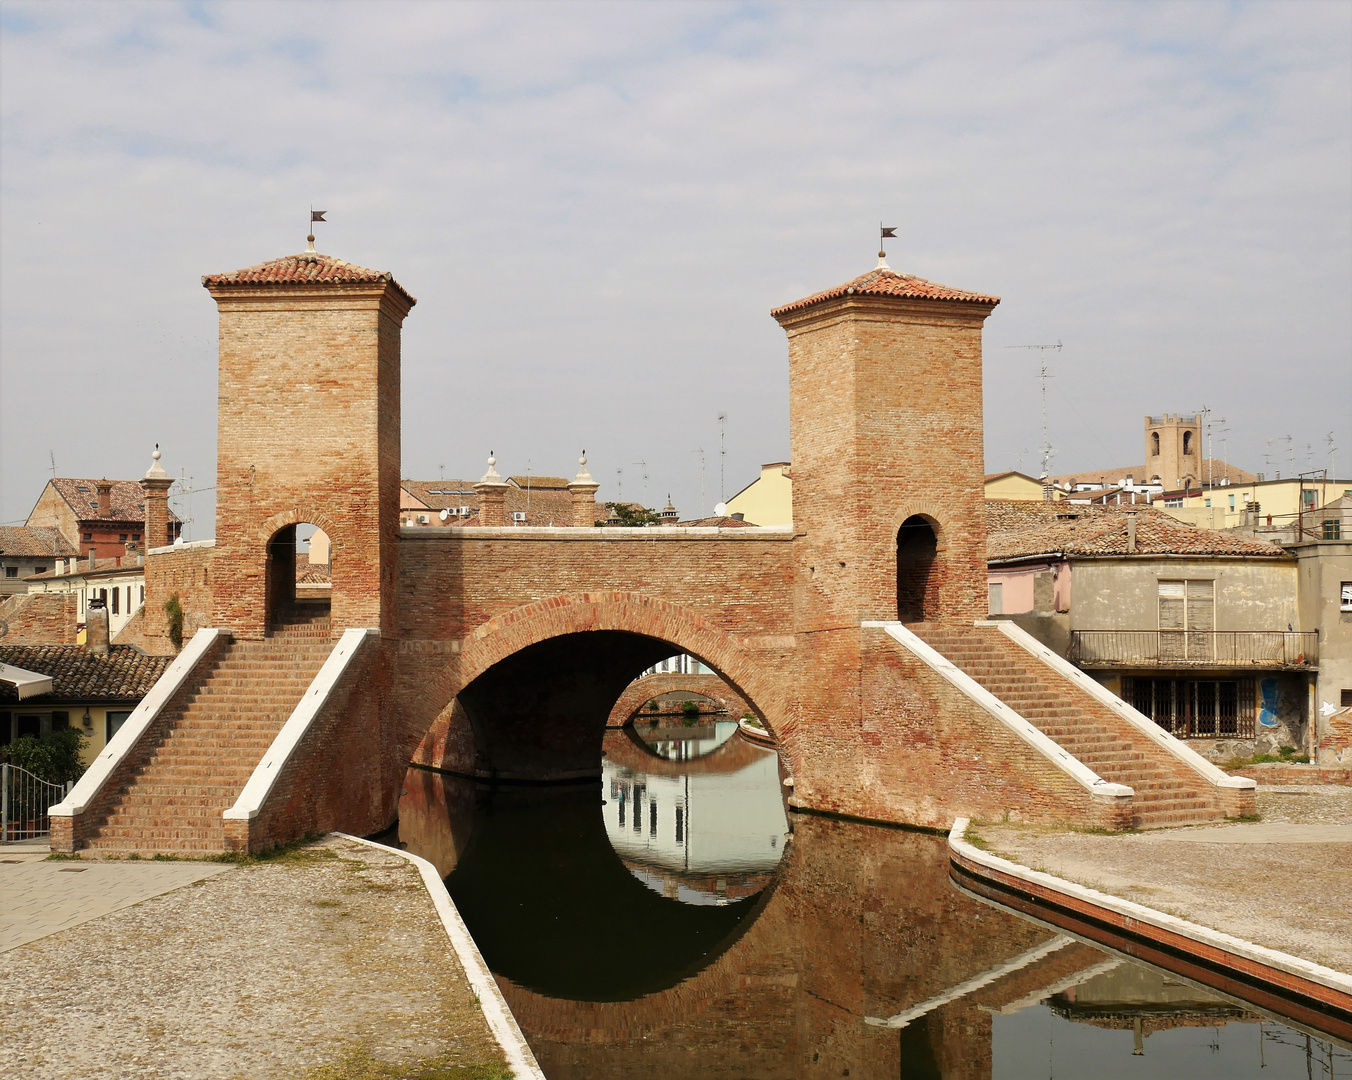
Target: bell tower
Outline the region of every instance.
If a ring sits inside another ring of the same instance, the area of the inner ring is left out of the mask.
[[[365,269],[312,250],[237,271],[202,278],[219,311],[219,386],[216,556],[213,570],[216,620],[243,638],[261,638],[295,600],[296,527],[309,523],[325,531],[331,546],[331,623],[334,634],[352,626],[392,630],[397,559],[400,468],[400,342],[402,322],[416,301],[389,273]]]

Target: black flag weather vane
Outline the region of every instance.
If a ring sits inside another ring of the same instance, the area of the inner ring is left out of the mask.
[[[885,259],[885,252],[882,246],[882,241],[888,238],[895,238],[896,234],[896,227],[889,227],[882,225],[880,220],[880,248],[878,256],[880,260]],[[880,264],[880,268],[884,264]]]
[[[312,207],[310,211],[309,224],[307,239],[308,245],[307,251],[314,251],[314,247],[315,237],[313,231],[313,224],[316,222],[325,222],[327,210],[316,210]]]

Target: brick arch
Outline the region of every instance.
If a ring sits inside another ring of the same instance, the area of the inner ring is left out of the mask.
[[[668,693],[684,693],[709,699],[737,719],[746,711],[746,703],[720,678],[714,675],[696,675],[673,673],[658,673],[642,677],[631,683],[614,707],[607,722],[607,727],[619,727],[632,723],[636,715],[648,701]]]
[[[922,516],[928,520],[935,533],[937,550],[941,552],[947,548],[953,507],[931,500],[917,500],[906,503],[893,514],[890,526],[890,535],[894,538],[906,520],[914,516]]]
[[[943,583],[945,579],[949,530],[945,520],[951,515],[949,511],[928,500],[908,504],[894,517],[892,532],[895,546],[894,581],[896,596],[896,617],[903,622],[935,621],[944,614]],[[904,550],[901,533],[907,522],[918,517],[927,524],[934,537],[933,554]],[[907,568],[903,569],[903,559],[909,556]]]
[[[325,532],[331,542],[345,531],[329,517],[312,508],[294,507],[288,510],[277,513],[259,523],[254,532],[255,539],[265,544],[281,529],[297,524],[314,524]]]
[[[736,635],[726,632],[692,610],[673,603],[635,593],[611,592],[558,595],[521,606],[485,622],[460,641],[460,649],[436,683],[446,703],[429,727],[405,732],[413,763],[468,772],[463,755],[463,711],[456,701],[462,691],[496,664],[530,646],[568,635],[598,631],[618,631],[656,638],[674,646],[673,652],[688,652],[713,670],[777,738],[789,764],[795,761],[793,727],[789,719],[789,692],[786,680],[757,651],[747,648]]]

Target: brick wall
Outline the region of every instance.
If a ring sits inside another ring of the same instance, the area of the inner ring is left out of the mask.
[[[177,595],[184,610],[183,641],[188,642],[198,629],[221,625],[216,621],[215,593],[217,573],[216,548],[205,542],[192,545],[152,551],[146,555],[145,566],[146,598],[138,633],[143,648],[156,653],[173,652],[173,646],[168,635],[168,617],[163,605],[172,595]]]
[[[0,619],[9,627],[3,639],[4,643],[13,645],[74,644],[77,636],[78,610],[78,593],[35,593],[14,595],[0,602]]]
[[[281,286],[212,285],[220,316],[217,556],[221,570],[215,597],[217,619],[244,637],[262,637],[266,625],[267,544],[278,531],[303,521],[320,526],[332,541],[333,626],[336,633],[348,627],[392,627],[396,590],[399,498],[400,326],[412,302],[388,280],[368,285],[319,282]]]

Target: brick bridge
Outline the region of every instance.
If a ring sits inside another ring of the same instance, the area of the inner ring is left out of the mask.
[[[193,636],[169,671],[53,816],[53,847],[142,851],[260,849],[315,831],[375,832],[392,822],[408,762],[489,779],[547,781],[598,776],[605,721],[638,674],[677,651],[699,657],[775,735],[794,781],[794,807],[942,828],[959,815],[1108,826],[1208,820],[1253,809],[1253,794],[1007,626],[986,624],[981,372],[981,324],[999,300],[879,269],[771,312],[787,332],[795,524],[768,528],[591,528],[597,485],[583,465],[571,485],[575,528],[515,528],[502,520],[506,485],[491,462],[478,490],[481,527],[399,527],[400,328],[416,301],[390,276],[310,252],[203,279],[220,312],[217,539],[147,553],[147,603],[129,631],[146,650],[173,652],[163,601],[177,595]],[[295,593],[297,526],[319,526],[331,541],[331,602],[318,605]],[[156,463],[145,479],[148,530],[167,513],[167,479]]]
[[[612,709],[607,722],[607,727],[621,727],[633,722],[637,714],[650,701],[666,695],[687,695],[691,700],[704,699],[702,711],[719,711],[728,713],[731,719],[738,719],[748,711],[746,703],[738,697],[724,681],[713,675],[657,672],[634,680],[625,690]]]

